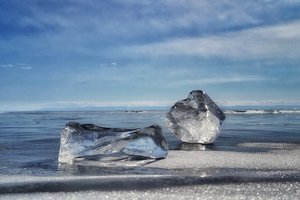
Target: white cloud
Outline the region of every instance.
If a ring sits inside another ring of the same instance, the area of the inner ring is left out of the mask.
[[[191,79],[178,80],[175,82],[171,82],[167,84],[170,86],[176,86],[181,85],[179,86],[186,85],[193,85],[212,84],[221,84],[230,83],[249,82],[253,82],[266,81],[271,79],[259,76],[241,76],[243,75],[227,76],[225,75],[221,77],[213,77],[201,79],[202,78],[196,79],[195,78]]]
[[[242,31],[222,34],[223,35],[205,37],[187,38],[179,38],[164,42],[138,46],[133,47],[133,51],[136,53],[140,52],[149,55],[185,55],[207,57],[218,57],[240,59],[253,59],[276,58],[300,58],[300,20],[292,23],[251,29]]]
[[[0,65],[1,68],[11,68],[24,70],[28,70],[32,69],[32,67],[27,65],[28,64],[19,63],[17,64],[4,64]]]
[[[126,46],[132,44],[138,44],[142,42],[163,40],[180,36],[199,35],[217,33],[236,28],[244,28],[269,23],[271,15],[278,10],[283,10],[281,4],[285,5],[286,3],[273,2],[272,5],[277,9],[268,9],[264,2],[254,1],[243,2],[227,0],[222,1],[196,0],[183,1],[177,0],[168,0],[160,2],[150,1],[143,1],[139,2],[131,0],[132,1],[118,2],[118,6],[114,3],[108,2],[104,3],[97,1],[91,1],[87,2],[79,1],[75,1],[72,5],[61,3],[59,9],[52,10],[34,3],[27,5],[30,10],[31,16],[23,16],[18,20],[18,24],[22,24],[22,27],[34,27],[39,30],[42,37],[37,36],[24,38],[20,37],[14,40],[0,41],[2,47],[13,52],[17,51],[21,55],[28,55],[35,58],[38,56],[53,57],[74,53],[75,55],[79,54],[83,56],[106,57],[113,55],[124,56],[120,53],[130,56],[130,51],[119,52],[119,47]],[[224,36],[188,39],[176,39],[163,43],[159,43],[145,47],[151,54],[158,48],[157,54],[176,54],[210,56],[228,56],[223,53],[225,52],[231,56],[236,56],[240,53],[239,50],[234,51],[234,46],[243,45],[243,43],[230,44],[232,43],[225,40],[231,40],[235,35],[228,34],[228,38],[221,38]],[[261,17],[265,12],[269,13],[266,18]],[[29,52],[40,52],[38,55]],[[220,42],[225,44],[222,46],[218,45]],[[245,53],[252,54],[255,53],[246,51]],[[191,46],[196,42],[197,46]],[[283,14],[280,12],[278,18]],[[175,46],[175,51],[171,48]],[[177,46],[184,45],[179,48]]]
[[[121,6],[107,8],[104,6],[111,6],[111,3],[101,3],[98,1],[91,1],[87,2],[75,1],[73,5],[64,4],[58,9],[62,12],[46,12],[37,5],[30,5],[30,11],[33,16],[23,17],[20,19],[23,26],[35,27],[42,30],[46,29],[50,25],[58,28],[62,31],[65,31],[66,39],[72,39],[79,42],[86,41],[90,39],[94,41],[96,36],[101,37],[111,36],[132,37],[139,35],[151,36],[150,32],[155,35],[167,33],[169,35],[176,31],[195,29],[204,30],[217,30],[226,26],[231,27],[242,25],[257,24],[259,15],[252,14],[255,9],[259,13],[264,4],[259,2],[246,2],[242,4],[238,2],[227,0],[219,1],[197,0],[182,1],[176,0],[167,0],[162,2],[148,1],[133,1],[117,2]],[[78,37],[83,34],[86,37]],[[128,9],[119,9],[125,7]]]
[[[0,112],[13,111],[24,111],[37,110],[58,109],[83,108],[90,107],[100,107],[98,108],[105,107],[157,107],[170,106],[175,102],[171,101],[54,101],[52,102],[37,102],[33,103],[25,102],[19,103],[21,102],[0,102]]]
[[[300,100],[289,100],[285,99],[287,100],[261,100],[249,101],[245,100],[237,101],[228,101],[216,100],[216,103],[221,106],[279,106],[277,105],[285,106],[294,105],[295,107],[299,107],[300,103]]]
[[[15,66],[12,64],[4,64],[0,65],[1,68],[13,68]]]
[[[30,66],[20,66],[19,68],[23,70],[31,70],[33,68]]]
[[[59,101],[57,102],[52,102],[46,103],[45,102],[44,107],[52,108],[61,107],[65,108],[74,107],[113,107],[117,106],[128,107],[149,106],[167,106],[172,105],[173,102],[167,101]]]

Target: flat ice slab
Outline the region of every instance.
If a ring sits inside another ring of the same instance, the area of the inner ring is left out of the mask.
[[[131,129],[109,128],[102,127],[91,124],[80,124],[75,122],[71,122],[66,125],[62,131],[61,136],[59,155],[59,163],[68,163],[70,164],[77,160],[81,161],[87,159],[103,162],[115,162],[115,163],[126,160],[126,161],[131,160],[157,159],[166,158],[168,151],[168,146],[161,129],[159,125],[154,125],[141,129]]]

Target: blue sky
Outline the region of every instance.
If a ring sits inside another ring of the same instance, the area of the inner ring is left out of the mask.
[[[0,0],[0,110],[8,110],[37,109],[51,107],[94,106],[166,106],[186,97],[190,90],[201,89],[207,92],[219,105],[245,105],[300,104],[300,0],[253,0],[249,1],[235,0],[188,0],[140,1],[128,0],[124,1],[72,0],[61,1],[57,0]]]

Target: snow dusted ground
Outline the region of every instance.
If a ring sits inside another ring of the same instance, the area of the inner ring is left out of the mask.
[[[300,194],[299,190],[300,186],[299,182],[261,182],[257,183],[250,183],[228,184],[209,184],[195,185],[176,187],[165,187],[152,189],[136,190],[137,189],[129,190],[111,190],[113,191],[102,190],[94,191],[96,190],[71,192],[43,192],[8,195],[0,196],[0,199],[18,199],[22,200],[43,199],[62,199],[66,200],[71,199],[92,199],[144,199],[142,200],[151,199],[298,199]]]
[[[157,161],[142,167],[124,169],[124,175],[118,167],[119,174],[115,175],[103,175],[101,171],[97,176],[97,170],[105,170],[92,165],[88,166],[78,166],[77,170],[81,169],[80,173],[73,172],[73,174],[57,176],[8,176],[2,175],[0,178],[0,199],[118,199],[167,199],[171,198],[178,199],[298,199],[300,195],[300,147],[296,145],[289,146],[289,150],[286,145],[284,150],[275,147],[289,144],[267,144],[273,147],[274,150],[263,152],[204,151],[178,151],[174,150],[170,151],[167,159]],[[93,174],[83,174],[83,169],[95,173]]]
[[[155,162],[148,165],[149,167],[153,167],[175,169],[186,169],[191,168],[195,169],[212,168],[233,168],[246,169],[269,170],[285,169],[292,170],[300,170],[300,144],[268,143],[242,143],[240,148],[242,149],[249,148],[248,151],[230,151],[229,149],[221,151],[169,151],[167,159],[161,160],[159,162]],[[270,150],[265,150],[257,151],[261,145],[262,146]],[[251,147],[253,147],[253,152],[251,152]]]

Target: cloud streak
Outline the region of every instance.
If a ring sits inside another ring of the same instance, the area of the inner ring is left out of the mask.
[[[15,66],[12,64],[4,64],[0,65],[1,68],[13,68]]]
[[[206,57],[219,57],[233,59],[273,59],[284,58],[291,59],[300,57],[300,21],[296,21],[288,24],[256,28],[232,33],[227,33],[216,36],[189,38],[180,38],[158,43],[136,46],[132,48],[134,52],[138,54],[140,52],[149,55],[157,56],[180,55]]]
[[[224,75],[221,77],[201,78],[195,79],[197,78],[190,79],[186,79],[178,80],[174,82],[168,83],[169,86],[176,86],[195,85],[210,85],[210,84],[214,85],[223,84],[234,83],[253,82],[270,81],[270,78],[263,77],[259,76],[244,76],[238,75],[234,76],[230,75],[228,76]]]
[[[1,68],[11,69],[15,69],[28,70],[32,69],[32,67],[27,65],[28,64],[17,63],[19,64],[4,64],[0,65]]]

